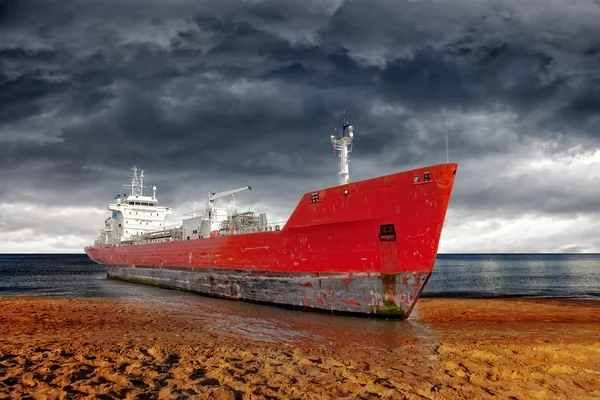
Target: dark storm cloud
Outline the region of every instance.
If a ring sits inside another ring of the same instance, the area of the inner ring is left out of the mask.
[[[444,159],[443,136],[449,130],[453,159],[468,163],[467,176],[475,176],[491,157],[527,157],[522,148],[547,140],[556,144],[550,155],[563,155],[579,143],[590,149],[600,146],[600,5],[591,0],[568,5],[555,1],[287,1],[197,1],[147,2],[135,1],[3,2],[0,8],[0,182],[13,190],[0,192],[0,202],[22,197],[46,204],[94,203],[118,189],[132,163],[151,170],[171,204],[186,196],[241,182],[263,183],[264,193],[282,203],[298,197],[289,187],[302,191],[335,183],[335,163],[327,139],[340,124],[340,112],[345,108],[357,130],[353,167],[362,161],[374,161],[366,169],[352,170],[355,180]],[[591,210],[593,195],[587,192],[566,201],[561,187],[544,182],[536,193],[549,199],[542,207],[523,182],[507,177],[502,182],[519,189],[509,193],[500,186],[473,186],[472,180],[457,183],[455,207],[483,209],[483,205],[508,215],[535,210],[551,213]],[[184,188],[187,177],[203,183]],[[278,191],[269,187],[278,182]]]

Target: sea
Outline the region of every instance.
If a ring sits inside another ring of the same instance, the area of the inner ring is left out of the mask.
[[[425,297],[466,298],[495,298],[512,297],[537,298],[600,299],[600,254],[440,254],[437,258],[433,274],[421,296]],[[147,287],[108,279],[102,267],[89,259],[86,254],[0,254],[0,296],[55,296],[78,297],[119,297],[128,298],[141,295]]]
[[[419,318],[417,306],[406,323],[297,311],[270,306],[205,297],[196,294],[109,279],[101,266],[93,262],[84,254],[10,255],[0,255],[0,296],[57,296],[79,298],[112,298],[132,304],[140,302],[155,308],[157,312],[181,316],[198,324],[199,328],[219,335],[265,342],[324,347],[341,346],[383,357],[392,354],[394,350],[410,339],[428,343],[440,334],[435,327]],[[563,298],[588,300],[593,299],[600,300],[600,254],[440,254],[437,259],[434,272],[423,293],[422,297],[467,298]]]

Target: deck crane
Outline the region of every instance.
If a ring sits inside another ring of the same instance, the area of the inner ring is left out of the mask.
[[[240,188],[216,193],[209,193],[207,200],[206,208],[204,216],[207,216],[210,221],[214,215],[213,211],[215,207],[217,200],[224,197],[231,195],[232,197],[232,207],[235,207],[235,194],[247,190],[251,190],[250,186]]]
[[[235,194],[246,190],[251,190],[250,186],[240,188],[231,190],[217,193],[209,193],[208,199],[207,201],[210,208],[214,207],[216,205],[216,201],[221,198],[231,195],[232,195],[232,202],[236,201],[235,200]]]

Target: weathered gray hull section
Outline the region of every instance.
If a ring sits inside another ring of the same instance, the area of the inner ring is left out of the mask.
[[[141,267],[106,265],[106,271],[110,277],[118,279],[179,289],[210,296],[263,303],[267,303],[295,308],[320,310],[329,312],[352,313],[388,318],[404,319],[408,317],[430,275],[426,272],[410,272],[395,274],[362,273],[358,274],[280,273],[222,269],[215,268],[163,267]]]

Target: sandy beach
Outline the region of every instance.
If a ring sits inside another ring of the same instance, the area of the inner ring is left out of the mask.
[[[375,343],[357,348],[342,335],[315,342],[265,341],[216,332],[183,313],[162,312],[147,304],[133,300],[23,297],[0,297],[0,399],[142,398],[287,399],[357,398],[432,399],[482,398],[523,399],[600,399],[600,302],[567,300],[496,300],[422,299],[409,322],[388,321],[379,326],[395,330],[400,323],[419,334],[396,337],[393,343]],[[324,332],[340,316],[319,316]],[[362,332],[359,340],[368,342],[369,332]],[[354,318],[351,322],[356,326],[365,320]],[[376,334],[372,340],[382,341]]]

